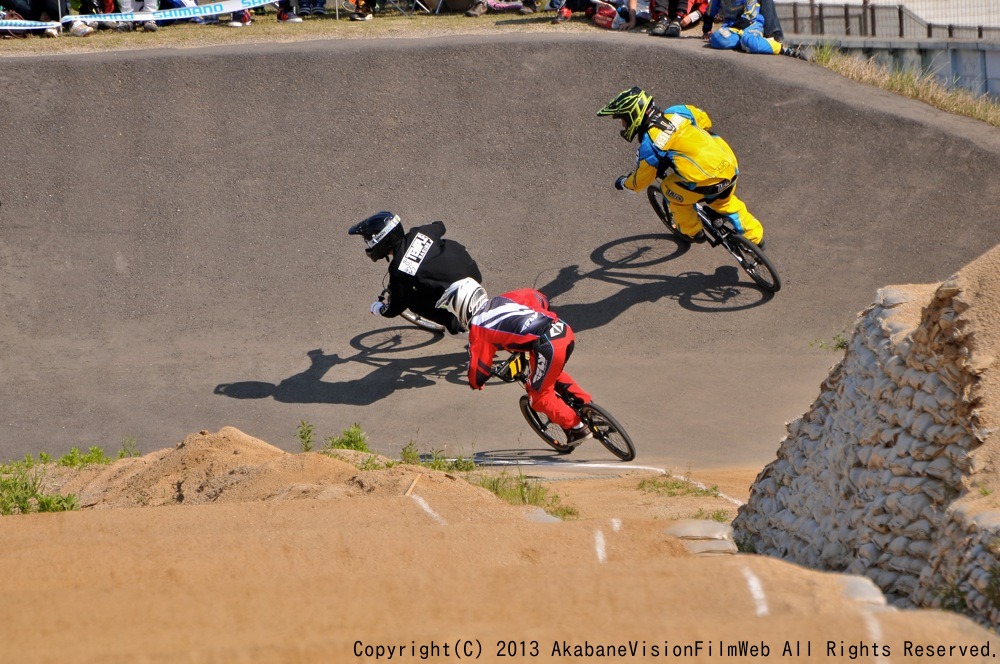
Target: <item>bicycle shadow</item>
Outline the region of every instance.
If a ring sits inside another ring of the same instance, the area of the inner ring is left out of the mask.
[[[529,465],[550,465],[562,463],[580,463],[573,462],[570,455],[563,455],[546,446],[543,442],[539,442],[540,447],[536,449],[505,449],[480,452],[473,455],[473,460],[477,466],[486,466],[495,467]]]
[[[618,239],[598,247],[589,256],[595,268],[585,272],[577,265],[562,267],[549,283],[536,287],[554,302],[554,308],[578,331],[603,327],[635,305],[656,302],[665,298],[672,299],[688,310],[702,312],[733,312],[760,306],[773,298],[774,294],[760,289],[734,265],[719,265],[712,274],[689,271],[674,275],[661,274],[650,270],[684,255],[692,248],[666,234],[645,234]],[[616,293],[595,302],[557,304],[554,300],[569,292],[584,280],[594,280],[622,287]]]
[[[436,341],[440,336],[414,328],[407,327],[367,332],[352,339],[350,345],[361,350],[353,356],[343,356],[336,353],[326,354],[321,348],[306,352],[310,365],[303,370],[276,383],[254,380],[218,384],[213,390],[214,394],[237,399],[259,399],[270,398],[283,403],[311,403],[363,406],[372,405],[399,390],[416,389],[434,386],[441,379],[458,384],[465,384],[464,368],[467,363],[467,353],[463,351],[427,357],[397,357],[389,358],[377,357],[378,353],[389,353],[423,347]],[[371,367],[371,371],[361,377],[342,380],[330,380],[327,375],[337,367],[344,366],[343,373],[356,373],[357,365]],[[416,335],[433,336],[429,341],[400,347],[401,344],[392,345],[391,339],[412,338]],[[376,336],[385,339],[378,343],[365,345],[366,338]]]

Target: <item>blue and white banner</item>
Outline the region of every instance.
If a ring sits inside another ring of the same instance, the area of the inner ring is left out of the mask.
[[[83,21],[87,23],[104,22],[139,22],[186,19],[231,13],[271,4],[275,0],[225,0],[207,4],[148,12],[112,13],[103,14],[69,15],[63,17],[61,23],[71,23],[77,21]],[[19,20],[0,20],[0,30],[35,30],[61,26],[59,22],[50,22]]]

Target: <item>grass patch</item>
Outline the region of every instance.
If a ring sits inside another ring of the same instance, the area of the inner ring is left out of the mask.
[[[78,499],[73,493],[66,496],[44,492],[41,487],[44,476],[44,465],[35,463],[28,455],[24,461],[8,463],[0,467],[0,515],[25,514],[37,512],[52,512],[78,510]]]
[[[831,342],[817,339],[808,344],[812,347],[817,347],[824,350],[843,351],[847,349],[849,344],[849,338],[844,332],[838,332],[833,337]]]
[[[730,518],[728,512],[723,509],[718,509],[710,511],[703,509],[699,509],[692,517],[693,519],[710,520],[722,523],[730,523]]]
[[[326,439],[324,450],[344,449],[370,453],[372,452],[367,443],[367,436],[358,423],[354,423],[348,428],[343,430],[340,436],[335,437],[331,436]]]
[[[884,66],[870,59],[843,53],[831,44],[820,44],[813,49],[811,60],[816,63],[852,80],[883,89],[923,102],[946,112],[970,117],[1000,128],[1000,105],[990,97],[959,88],[949,88],[931,75],[916,71],[901,71]]]
[[[698,497],[720,497],[720,491],[716,485],[705,488],[699,486],[687,478],[659,477],[643,479],[638,485],[638,489],[646,492],[655,493],[669,497],[689,496]]]
[[[313,425],[305,420],[301,420],[296,430],[295,437],[299,442],[301,452],[308,452],[312,451],[314,443],[314,425]]]
[[[475,483],[489,490],[503,500],[513,505],[531,505],[539,507],[549,514],[564,519],[577,517],[579,513],[576,508],[562,503],[558,495],[552,493],[538,481],[527,479],[520,471],[516,476],[505,472],[495,475],[484,475],[475,479]]]

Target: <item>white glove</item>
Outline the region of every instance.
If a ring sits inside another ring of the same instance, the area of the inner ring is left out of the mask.
[[[376,301],[371,304],[370,310],[372,315],[380,316],[385,312],[386,306],[382,301]]]

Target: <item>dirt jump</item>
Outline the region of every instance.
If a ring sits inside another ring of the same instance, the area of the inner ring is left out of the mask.
[[[82,499],[80,512],[0,517],[0,557],[7,571],[0,613],[0,660],[26,662],[291,662],[416,660],[685,659],[689,661],[974,661],[1000,652],[996,636],[965,618],[940,611],[894,610],[864,578],[816,572],[765,556],[696,553],[713,536],[692,520],[694,505],[671,508],[634,488],[641,476],[686,474],[721,488],[710,509],[734,510],[841,354],[834,347],[883,285],[941,282],[1000,242],[995,210],[1000,193],[1000,135],[995,128],[849,81],[809,62],[709,51],[698,41],[588,33],[305,42],[6,59],[2,71],[7,185],[0,200],[0,459],[136,441],[144,456],[60,481]],[[623,465],[595,443],[560,457],[532,434],[517,411],[518,386],[498,384],[473,393],[464,382],[465,344],[368,314],[385,274],[346,228],[382,208],[398,213],[407,227],[440,219],[478,261],[490,294],[523,287],[541,289],[578,336],[569,371],[628,428],[639,454]],[[740,195],[764,225],[768,251],[784,283],[773,297],[757,288],[724,250],[672,240],[642,195],[614,190],[613,181],[633,166],[634,150],[596,110],[630,85],[642,85],[663,105],[690,103],[705,109],[740,159]],[[297,454],[296,426],[304,420],[326,437],[358,422],[379,454],[396,459],[407,445],[551,479],[580,509],[580,518],[559,523],[538,510],[510,506],[454,475],[399,465],[380,474],[316,454]],[[604,477],[599,492],[584,481]]]

